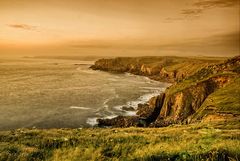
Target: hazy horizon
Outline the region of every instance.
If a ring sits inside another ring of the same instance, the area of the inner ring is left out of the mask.
[[[63,0],[60,2],[56,0],[45,0],[41,1],[23,0],[0,0],[0,56],[8,56],[12,57],[19,56],[169,56],[214,56],[229,57],[239,55],[240,48],[239,46],[240,40],[239,35],[240,31],[239,26],[239,0],[174,0],[170,1],[166,0],[134,0],[130,1],[126,0],[117,1],[113,0],[94,0],[90,1],[84,0]]]

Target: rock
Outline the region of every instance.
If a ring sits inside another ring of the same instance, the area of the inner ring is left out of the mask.
[[[135,113],[141,117],[145,118],[149,117],[154,109],[152,108],[147,104],[138,104],[137,113]]]
[[[139,124],[139,120],[140,120],[138,116],[117,116],[117,117],[110,119],[100,119],[96,120],[98,121],[98,126],[102,127],[103,126],[121,127],[123,127],[138,126]]]
[[[148,104],[139,104],[137,115],[138,115],[147,123],[145,124],[149,124],[155,121],[159,115],[165,98],[165,93],[161,93],[160,95],[153,97],[148,101]]]
[[[165,98],[165,93],[161,93],[161,94],[157,96],[150,99],[149,102],[149,106],[153,108],[154,109],[151,114],[151,115],[146,118],[146,122],[149,124],[153,122],[157,119],[160,114],[160,112],[162,108]]]
[[[161,66],[152,66],[144,64],[143,64],[140,69],[141,72],[145,75],[155,75],[159,74],[161,70]]]
[[[121,109],[125,111],[134,111],[136,110],[132,107],[122,106]]]
[[[153,97],[149,100],[147,104],[139,104],[138,107],[137,111],[138,109],[137,115],[138,115],[143,118],[146,118],[153,117],[153,115],[156,115],[160,113],[161,106],[162,106],[165,95],[164,93],[163,93],[158,96]]]

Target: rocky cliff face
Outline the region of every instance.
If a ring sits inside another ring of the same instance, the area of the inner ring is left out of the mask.
[[[119,73],[128,72],[133,74],[147,76],[152,79],[157,80],[159,80],[169,82],[174,82],[179,81],[191,75],[197,71],[209,65],[215,64],[221,62],[220,60],[214,60],[208,61],[200,59],[195,59],[175,57],[142,57],[134,58],[122,57],[124,58],[106,59],[101,59],[97,61],[96,61],[94,65],[89,68],[91,68],[95,70],[99,70]]]
[[[239,77],[240,73],[240,56],[231,59],[222,63],[214,65],[210,65],[199,70],[195,70],[195,73],[189,76],[188,76],[190,72],[185,72],[180,69],[169,70],[167,71],[163,65],[155,66],[151,65],[147,65],[139,63],[128,63],[133,61],[132,60],[125,64],[121,61],[117,60],[101,60],[97,62],[92,68],[97,69],[108,71],[129,72],[136,74],[149,76],[150,78],[158,76],[156,77],[161,80],[165,79],[168,81],[172,80],[176,81],[183,80],[179,83],[176,83],[166,90],[166,92],[156,97],[153,97],[148,103],[143,105],[139,105],[138,112],[138,117],[126,117],[116,118],[112,120],[106,120],[109,122],[100,121],[100,123],[107,125],[114,126],[112,125],[118,126],[118,123],[121,127],[136,126],[154,126],[156,127],[167,126],[174,123],[191,123],[193,116],[197,113],[208,96],[230,83],[235,79]],[[209,117],[211,116],[209,113]]]
[[[192,121],[189,117],[195,113],[200,108],[202,104],[208,96],[216,90],[228,84],[233,78],[232,76],[217,76],[198,83],[173,94],[167,92],[166,90],[166,98],[162,107],[162,109],[159,115],[154,124],[156,126],[165,126],[174,123],[189,123]]]

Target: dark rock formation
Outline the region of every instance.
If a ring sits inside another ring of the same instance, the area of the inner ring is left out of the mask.
[[[134,111],[136,110],[132,107],[128,107],[125,106],[121,107],[122,110],[127,111]]]
[[[139,126],[140,122],[140,118],[136,116],[117,116],[117,117],[110,119],[98,119],[98,124],[100,127],[105,126],[120,127],[126,127],[135,126]]]
[[[165,93],[163,93],[159,95],[151,98],[148,103],[149,104],[143,105],[145,106],[140,106],[140,108],[138,108],[138,110],[137,114],[146,121],[147,124],[149,124],[155,121],[160,113],[164,100],[165,96]]]

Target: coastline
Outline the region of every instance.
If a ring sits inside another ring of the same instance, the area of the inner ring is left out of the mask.
[[[149,89],[153,90],[153,92],[142,95],[136,99],[131,101],[127,101],[126,104],[119,105],[112,107],[114,109],[122,113],[121,115],[117,115],[112,113],[112,115],[101,117],[91,117],[86,120],[86,123],[90,125],[92,127],[101,127],[99,124],[98,120],[109,120],[117,118],[118,116],[129,117],[137,117],[139,116],[138,111],[139,113],[139,106],[147,104],[149,104],[149,101],[154,98],[165,92],[165,90],[171,86],[172,84],[168,82],[165,82],[157,81],[146,76],[142,75],[136,75],[131,73],[125,72],[123,73],[118,73],[121,74],[125,74],[132,77],[139,77],[144,78],[151,82],[152,83],[161,83],[158,85],[164,84],[164,87],[157,87],[159,88],[151,87],[138,87],[144,89]],[[111,99],[107,99],[104,104],[104,106],[107,106],[106,108],[108,108],[107,102]],[[113,73],[114,75],[114,71],[109,73]],[[91,67],[88,68],[91,69]]]
[[[146,94],[141,96],[136,100],[131,102],[137,102],[133,105],[129,104],[130,102],[127,102],[126,105],[121,105],[114,107],[121,111],[127,112],[125,113],[127,114],[120,115],[107,116],[102,118],[96,118],[98,117],[93,118],[89,118],[87,119],[87,123],[93,127],[106,127],[110,124],[105,122],[105,121],[109,122],[113,121],[114,122],[109,125],[113,127],[117,125],[116,127],[120,127],[119,126],[117,122],[122,122],[123,120],[121,119],[128,120],[125,122],[129,122],[130,119],[130,125],[136,126],[135,122],[144,122],[140,124],[142,125],[137,125],[138,126],[143,127],[147,126],[145,120],[151,119],[148,117],[151,117],[149,113],[147,117],[149,118],[144,118],[146,114],[148,109],[145,107],[147,106],[149,107],[151,103],[153,107],[158,102],[154,102],[153,104],[152,100],[154,100],[159,97],[163,97],[161,96],[166,94],[165,93],[166,89],[173,85],[174,82],[170,81],[166,79],[160,80],[150,76],[146,75],[141,75],[134,73],[136,74],[129,72],[120,72],[97,69],[94,69],[94,65],[93,65],[89,67],[89,69],[103,71],[111,73],[116,73],[130,75],[128,76],[142,77],[150,81],[167,84],[164,88],[160,87],[159,87],[161,90]],[[124,110],[122,109],[126,107],[129,108],[133,107],[135,109],[132,111]],[[142,99],[144,100],[139,101],[137,100],[145,96],[146,97]],[[128,113],[129,113],[131,114],[129,116]],[[132,125],[131,121],[132,122],[134,123]],[[125,127],[125,125],[122,126]],[[127,127],[129,126],[128,124]]]

